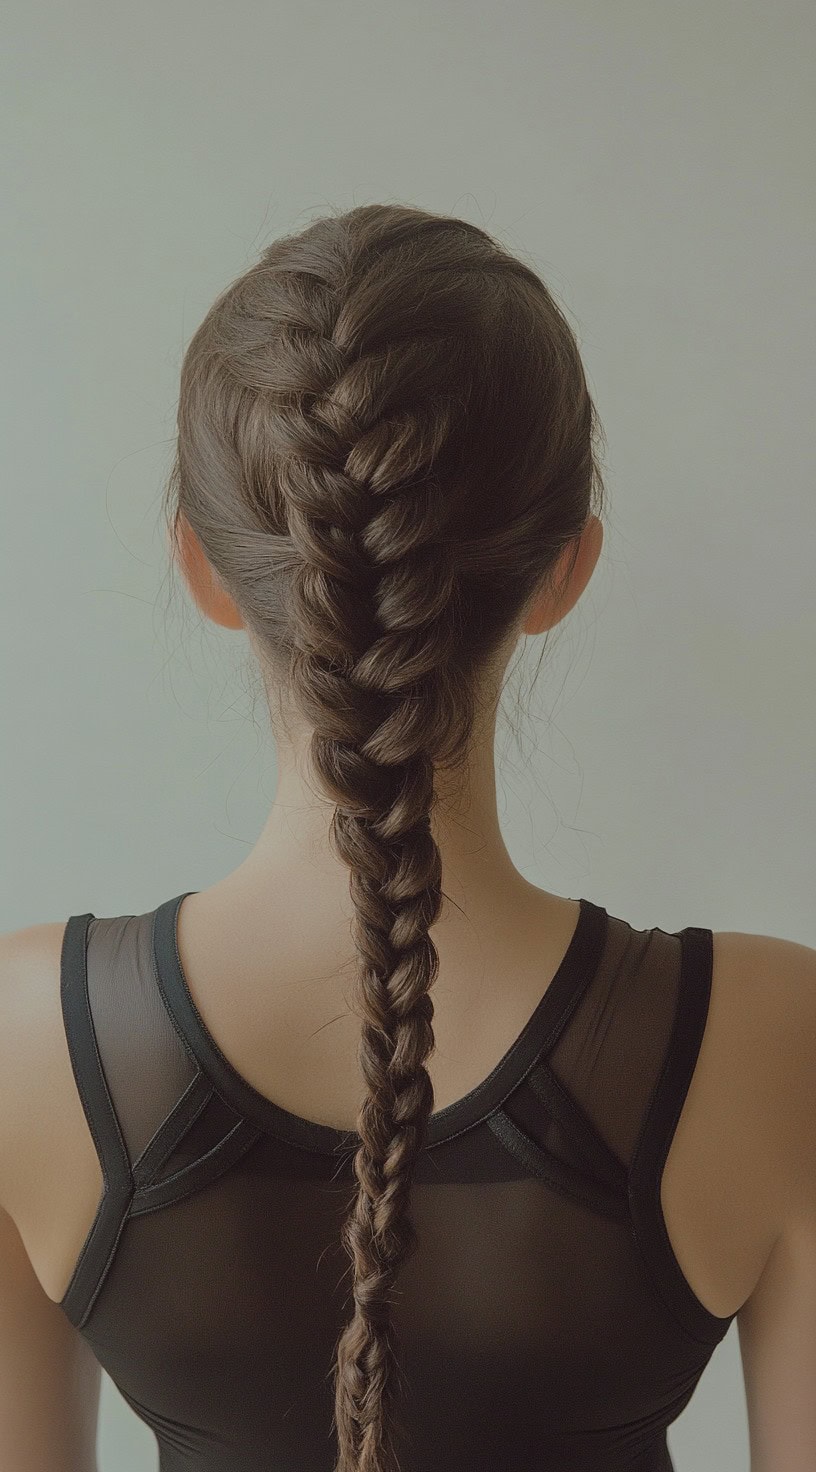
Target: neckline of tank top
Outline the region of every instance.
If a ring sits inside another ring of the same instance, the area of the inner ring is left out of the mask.
[[[459,1099],[431,1114],[427,1123],[423,1150],[438,1146],[480,1123],[496,1111],[554,1045],[601,963],[609,925],[607,909],[581,896],[576,925],[566,951],[535,1008],[517,1036],[487,1076]],[[353,1152],[361,1141],[358,1133],[307,1119],[272,1101],[245,1079],[220,1049],[196,1007],[180,961],[177,937],[177,916],[184,898],[198,891],[187,891],[160,904],[153,913],[152,955],[155,977],[166,1009],[180,1036],[224,1101],[239,1114],[256,1124],[263,1131],[298,1147],[320,1153]]]

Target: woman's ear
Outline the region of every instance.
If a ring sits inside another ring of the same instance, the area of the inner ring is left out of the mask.
[[[218,625],[226,628],[237,629],[245,627],[243,619],[234,601],[226,591],[206,558],[198,538],[185,517],[179,512],[175,526],[175,534],[170,527],[169,538],[173,557],[181,571],[190,594],[202,614]]]
[[[567,544],[561,554],[553,576],[553,582],[534,602],[522,626],[523,633],[532,635],[542,633],[558,624],[575,605],[586,587],[596,566],[603,542],[603,525],[597,516],[591,513],[579,538],[578,553],[575,553],[574,541]],[[568,566],[574,556],[575,561],[571,573]]]

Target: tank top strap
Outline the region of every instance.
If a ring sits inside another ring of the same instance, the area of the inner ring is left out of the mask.
[[[548,1061],[551,1069],[623,1167],[632,1236],[651,1288],[688,1333],[706,1344],[721,1338],[725,1321],[709,1311],[697,1297],[681,1269],[669,1239],[660,1196],[663,1171],[696,1066],[708,1014],[712,978],[713,932],[696,926],[670,933],[658,927],[639,929],[610,914],[604,956],[567,1029],[558,1040]]]
[[[713,1314],[697,1298],[679,1264],[668,1235],[660,1194],[665,1165],[697,1064],[709,1010],[713,965],[713,934],[710,929],[690,926],[675,934],[681,950],[676,976],[676,1000],[672,1015],[671,1031],[663,1062],[646,1109],[630,1165],[629,1178],[629,1198],[634,1232],[646,1266],[660,1295],[687,1331],[705,1342],[721,1337],[724,1320]]]
[[[257,1135],[221,1100],[168,1013],[157,984],[154,960],[155,911],[100,919],[90,912],[68,918],[62,946],[60,987],[63,1023],[76,1084],[103,1174],[103,1191],[96,1216],[61,1305],[78,1327],[91,1312],[127,1217],[151,1211],[199,1188],[250,1147]]]
[[[63,1023],[76,1085],[95,1146],[103,1177],[103,1189],[97,1212],[76,1265],[61,1305],[76,1327],[81,1327],[91,1309],[100,1274],[100,1263],[113,1254],[132,1194],[132,1181],[129,1157],[109,1088],[98,1045],[88,984],[87,956],[89,932],[96,918],[89,912],[69,917],[65,928],[62,947],[60,988]]]

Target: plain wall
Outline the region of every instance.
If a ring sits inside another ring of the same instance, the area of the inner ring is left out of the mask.
[[[816,946],[814,903],[814,395],[814,7],[791,0],[623,0],[271,3],[140,0],[139,5],[6,1],[1,82],[7,214],[3,233],[2,872],[0,928],[8,930],[77,913],[140,913],[179,892],[206,887],[238,864],[258,835],[274,795],[274,755],[241,634],[203,626],[181,591],[172,597],[159,501],[170,462],[181,352],[216,294],[272,239],[334,206],[393,199],[465,217],[493,232],[539,271],[570,314],[606,434],[606,547],[587,593],[562,627],[536,683],[532,713],[521,717],[522,745],[500,738],[502,822],[517,865],[536,884],[571,897],[588,896],[636,926],[699,926],[773,934]],[[737,1331],[733,1325],[668,1439],[679,1472],[747,1472],[748,1440]],[[153,1472],[156,1443],[105,1377],[100,1422],[100,1472]],[[534,669],[541,644],[529,639],[524,667]]]

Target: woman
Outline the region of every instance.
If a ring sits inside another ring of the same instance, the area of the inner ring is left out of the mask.
[[[134,916],[82,916],[3,937],[3,1080],[7,1096],[0,1162],[3,1220],[0,1463],[19,1472],[92,1468],[99,1365],[156,1435],[162,1471],[527,1472],[672,1468],[665,1435],[735,1317],[746,1366],[753,1472],[801,1472],[816,1465],[816,1169],[816,951],[772,936],[635,928],[594,902],[545,893],[522,878],[501,840],[492,742],[504,673],[519,639],[552,629],[581,597],[601,552],[599,429],[572,331],[541,279],[473,224],[390,203],[330,215],[274,245],[215,301],[185,353],[167,510],[174,557],[203,616],[247,635],[262,670],[281,767],[277,798],[255,849],[228,878]]]

